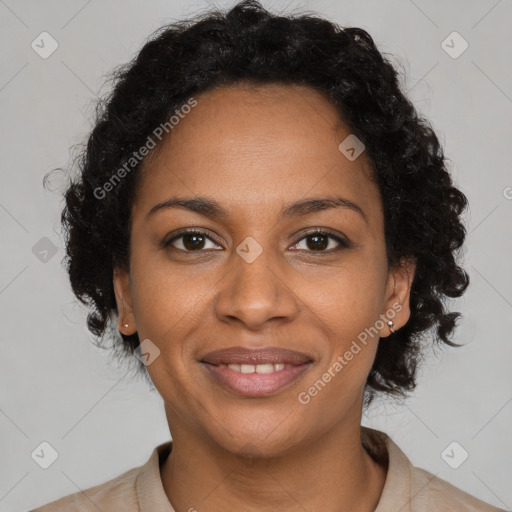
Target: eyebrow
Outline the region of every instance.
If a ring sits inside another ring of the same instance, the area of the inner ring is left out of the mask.
[[[368,223],[367,216],[361,207],[352,201],[342,197],[338,196],[337,197],[319,198],[310,198],[296,202],[286,207],[280,212],[280,216],[287,218],[297,216],[303,216],[320,211],[329,209],[342,207],[356,212]],[[180,198],[172,197],[153,206],[146,216],[147,219],[158,211],[170,208],[179,208],[198,213],[207,217],[215,219],[224,219],[229,217],[229,212],[215,201],[206,197],[186,198]]]

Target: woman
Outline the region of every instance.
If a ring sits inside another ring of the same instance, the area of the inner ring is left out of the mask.
[[[96,336],[111,337],[113,324],[119,330],[116,355],[139,359],[141,372],[163,397],[172,441],[156,447],[147,463],[103,484],[63,498],[36,510],[209,511],[369,511],[497,510],[422,469],[416,468],[387,434],[361,426],[361,414],[378,392],[398,396],[414,389],[421,339],[432,335],[435,342],[456,346],[450,338],[459,314],[447,310],[443,299],[462,296],[470,280],[456,261],[466,234],[461,219],[468,200],[452,183],[438,139],[400,90],[396,70],[381,56],[369,34],[358,28],[343,29],[316,17],[278,17],[267,12],[255,1],[243,1],[225,14],[216,13],[163,28],[117,76],[116,87],[101,112],[79,164],[80,172],[67,191],[63,221],[67,234],[68,270],[75,295],[92,306],[87,326]]]

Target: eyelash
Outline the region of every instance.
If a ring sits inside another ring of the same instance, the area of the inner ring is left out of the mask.
[[[308,252],[319,254],[330,254],[344,249],[348,249],[352,248],[352,244],[347,240],[334,234],[331,232],[321,228],[313,228],[315,229],[305,234],[297,241],[292,245],[296,245],[308,237],[315,235],[323,235],[336,241],[339,245],[334,249],[319,251],[309,250]],[[165,248],[172,247],[172,242],[177,240],[188,234],[196,234],[201,235],[213,242],[219,245],[221,244],[206,233],[207,232],[197,229],[188,229],[168,240],[163,242],[163,247]],[[204,252],[206,249],[201,249],[194,251],[180,249],[173,247],[175,250],[188,253],[200,252]]]

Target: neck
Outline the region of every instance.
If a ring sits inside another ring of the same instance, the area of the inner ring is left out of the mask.
[[[191,430],[183,428],[178,424],[172,423],[173,450],[161,468],[162,481],[166,494],[176,510],[199,510],[206,509],[210,512],[218,512],[228,510],[247,510],[291,512],[309,510],[322,510],[326,512],[344,510],[357,510],[361,512],[373,512],[378,504],[386,477],[386,469],[371,458],[361,444],[360,415],[358,421],[349,423],[345,421],[329,432],[299,444],[279,456],[265,457],[243,457],[224,449],[209,438],[190,435]]]

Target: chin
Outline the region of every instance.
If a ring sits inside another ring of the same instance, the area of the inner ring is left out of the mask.
[[[217,426],[216,431],[210,434],[217,444],[223,449],[237,456],[258,458],[259,457],[273,457],[281,455],[297,446],[307,435],[304,421],[300,421],[301,428],[294,424],[297,420],[296,415],[284,413],[282,409],[272,414],[267,414],[264,420],[257,421],[254,414],[249,416],[245,415],[229,415],[230,420]]]

